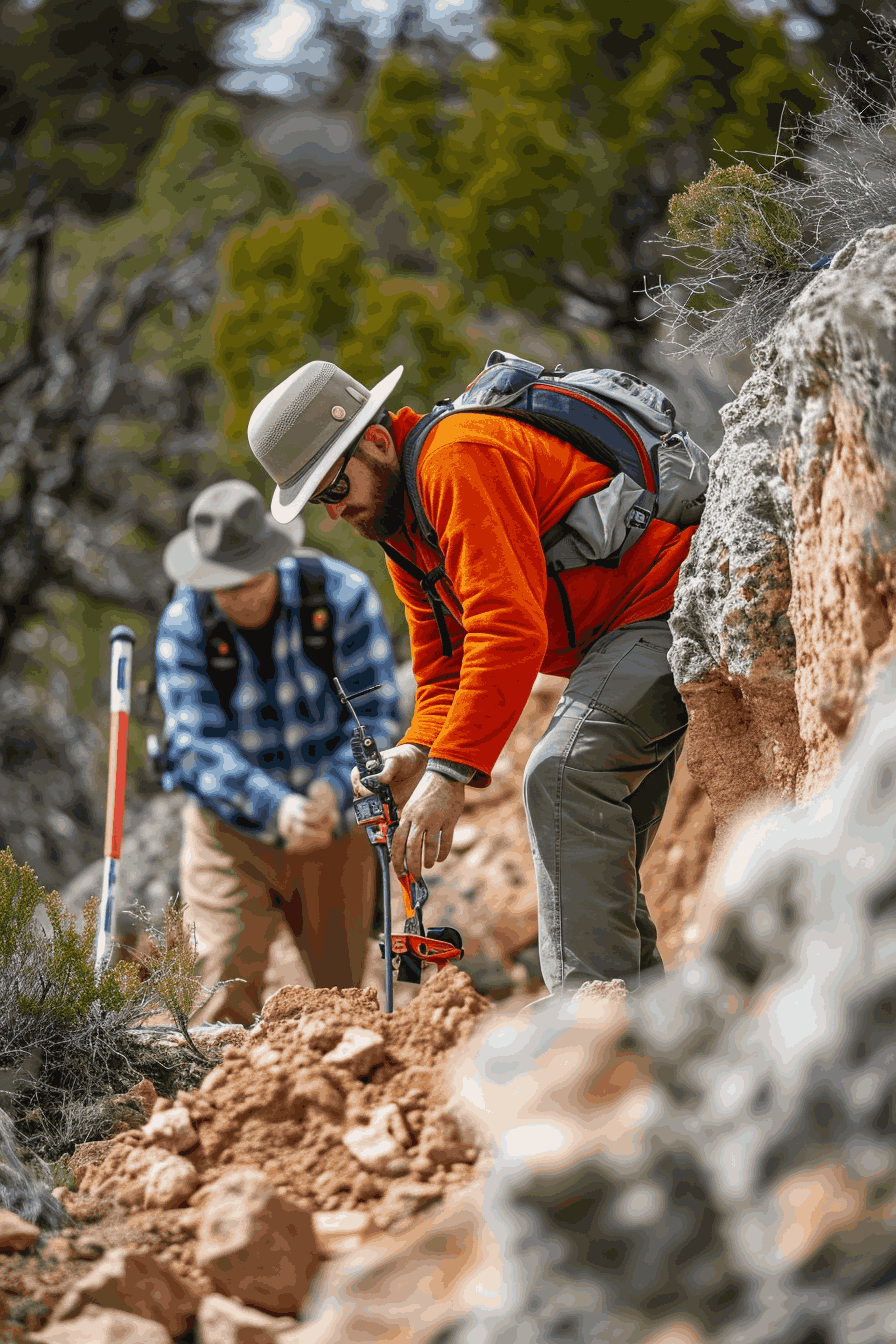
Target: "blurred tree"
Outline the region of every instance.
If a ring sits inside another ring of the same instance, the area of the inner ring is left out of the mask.
[[[171,114],[200,86],[211,83],[220,71],[211,48],[224,23],[255,8],[255,0],[177,0],[155,6],[150,1],[64,0],[37,8],[7,2],[0,10],[0,84],[4,95],[0,134],[0,246],[4,351],[0,364],[0,659],[10,632],[39,608],[35,595],[47,582],[85,584],[91,593],[132,592],[110,550],[119,541],[113,530],[99,550],[69,544],[84,526],[86,449],[99,416],[130,396],[144,416],[161,408],[161,419],[188,427],[195,421],[196,375],[187,368],[155,389],[135,375],[131,361],[139,323],[152,310],[165,311],[177,326],[207,305],[221,229],[255,205],[286,209],[291,196],[276,172],[256,159],[249,186],[233,177],[234,159],[244,152],[241,128],[232,108],[214,96],[170,129]],[[86,233],[89,218],[107,219],[137,209],[128,244],[92,251]],[[76,256],[89,257],[91,274],[82,274],[77,303],[66,308],[67,270]],[[57,243],[67,229],[69,237],[65,261]],[[72,227],[86,245],[73,242]]]
[[[134,18],[141,0],[130,5],[56,4],[34,10],[0,9],[7,34],[19,24],[14,70],[7,70],[6,125],[5,231],[0,232],[0,337],[5,352],[0,370],[0,728],[4,746],[0,802],[1,836],[51,882],[70,876],[96,853],[102,804],[102,722],[111,624],[126,619],[137,631],[143,668],[151,657],[153,618],[168,595],[160,547],[182,524],[187,502],[203,480],[228,471],[214,429],[220,394],[210,371],[209,315],[220,283],[218,256],[229,228],[293,209],[294,196],[278,172],[248,146],[237,109],[212,89],[220,69],[209,51],[225,20],[252,7],[190,3],[145,10],[147,30]]]
[[[608,327],[622,356],[635,361],[651,332],[639,300],[644,274],[659,263],[652,241],[671,195],[704,172],[713,153],[772,151],[785,104],[805,112],[814,105],[815,89],[807,70],[797,70],[775,17],[751,22],[735,14],[726,0],[643,0],[637,7],[597,0],[505,0],[489,31],[498,51],[492,60],[477,62],[465,55],[447,70],[412,51],[396,54],[380,71],[367,110],[367,134],[381,174],[393,185],[419,223],[415,241],[458,269],[477,305],[505,304],[575,330],[583,361],[592,359],[597,332]]]
[[[135,0],[56,0],[42,6],[7,0],[0,8],[0,217],[7,219],[24,211],[42,214],[67,201],[84,214],[105,217],[134,203],[139,168],[157,142],[170,115],[192,91],[212,81],[221,69],[211,52],[223,26],[258,9],[260,0]]]

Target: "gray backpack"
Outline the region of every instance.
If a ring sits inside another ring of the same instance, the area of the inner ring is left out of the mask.
[[[560,574],[591,565],[614,569],[656,517],[683,529],[695,525],[702,515],[709,476],[709,458],[682,429],[675,429],[675,408],[660,390],[631,374],[610,370],[588,370],[565,376],[559,366],[548,376],[543,366],[497,350],[490,355],[485,367],[459,398],[440,403],[411,430],[402,449],[402,475],[417,526],[425,543],[438,552],[438,537],[425,512],[417,485],[417,468],[423,445],[434,427],[450,415],[471,412],[509,417],[558,437],[614,472],[610,482],[577,502],[563,518],[541,538],[548,574],[555,582],[561,598],[570,648],[577,643],[568,599]],[[420,583],[436,618],[445,656],[452,654],[443,602],[435,588],[446,577],[443,563],[426,573],[387,544],[381,543],[391,559]]]

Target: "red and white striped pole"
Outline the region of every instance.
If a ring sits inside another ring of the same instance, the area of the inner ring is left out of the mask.
[[[136,640],[134,632],[126,625],[118,625],[111,631],[110,739],[103,882],[97,921],[94,973],[99,978],[109,958],[114,928],[115,899],[121,850],[127,762],[128,726],[131,702],[133,651]]]

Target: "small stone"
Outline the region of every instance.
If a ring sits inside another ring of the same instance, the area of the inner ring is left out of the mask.
[[[310,1214],[279,1194],[264,1175],[252,1168],[235,1168],[210,1186],[197,1233],[195,1260],[222,1293],[242,1299],[246,1304],[277,1313],[296,1313],[301,1306],[318,1263],[319,1254]]]
[[[295,1329],[295,1319],[271,1316],[232,1298],[217,1294],[210,1294],[201,1300],[197,1314],[196,1331],[196,1344],[268,1344],[282,1337],[285,1331]]]
[[[421,1131],[419,1142],[420,1157],[425,1159],[435,1166],[443,1166],[448,1167],[455,1163],[467,1161],[467,1153],[471,1151],[475,1158],[475,1149],[464,1143],[454,1118],[444,1110],[435,1114]]]
[[[54,1261],[58,1263],[66,1263],[74,1257],[74,1252],[71,1241],[60,1235],[56,1235],[48,1239],[43,1248],[42,1253],[44,1259]]]
[[[369,1213],[361,1211],[329,1211],[312,1213],[312,1221],[315,1235],[323,1252],[328,1255],[337,1255],[356,1248],[371,1228],[371,1218]]]
[[[300,1073],[290,1094],[293,1105],[300,1108],[314,1106],[325,1112],[337,1116],[343,1114],[344,1102],[342,1095],[325,1077],[316,1074]]]
[[[403,1149],[387,1130],[370,1125],[358,1127],[347,1131],[342,1135],[342,1143],[355,1158],[368,1172],[384,1172],[391,1162],[403,1156]]]
[[[179,1336],[185,1331],[195,1315],[197,1302],[192,1289],[180,1277],[150,1254],[133,1252],[123,1247],[106,1251],[101,1260],[62,1297],[52,1312],[50,1325],[72,1321],[91,1306],[129,1313],[162,1324],[171,1336]]]
[[[227,1073],[225,1069],[219,1065],[209,1072],[200,1084],[199,1091],[203,1093],[207,1093],[213,1091],[222,1085],[226,1081]],[[180,1093],[178,1093],[178,1100],[180,1100]]]
[[[115,1309],[100,1309],[88,1307],[74,1320],[50,1326],[30,1338],[43,1344],[172,1344],[172,1336],[160,1323]]]
[[[372,1215],[374,1224],[381,1229],[398,1228],[407,1224],[418,1211],[443,1196],[440,1187],[408,1181],[391,1187],[386,1194]]]
[[[193,1165],[187,1158],[172,1153],[165,1159],[157,1163],[151,1168],[147,1177],[144,1193],[144,1208],[172,1210],[181,1206],[195,1190],[198,1184],[198,1175]]]
[[[280,1053],[268,1045],[262,1045],[253,1048],[249,1053],[249,1062],[256,1068],[269,1068],[280,1063],[281,1057]]]
[[[310,1017],[303,1020],[299,1029],[299,1034],[302,1040],[309,1046],[314,1049],[328,1050],[335,1046],[341,1038],[343,1033],[338,1023],[334,1020],[317,1017]]]
[[[34,1245],[40,1235],[40,1229],[32,1223],[27,1222],[11,1211],[0,1209],[0,1251],[22,1251]]]
[[[144,1136],[152,1143],[166,1148],[175,1153],[183,1153],[198,1145],[199,1139],[188,1112],[183,1106],[176,1106],[153,1114],[143,1129]]]
[[[371,1069],[385,1061],[385,1043],[383,1037],[372,1031],[362,1028],[350,1027],[345,1031],[339,1044],[323,1056],[322,1063],[348,1068],[355,1077],[361,1077],[369,1073]]]
[[[403,1157],[392,1159],[383,1171],[384,1175],[391,1178],[399,1177],[407,1175],[411,1170],[411,1166],[407,1158]]]

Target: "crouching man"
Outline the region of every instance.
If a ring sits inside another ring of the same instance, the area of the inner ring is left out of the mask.
[[[163,562],[168,576],[179,585],[160,622],[156,647],[158,693],[166,715],[167,758],[163,786],[188,793],[181,865],[181,893],[187,928],[195,926],[202,984],[241,979],[220,990],[192,1020],[248,1023],[260,1009],[269,948],[286,920],[315,986],[346,988],[360,984],[374,907],[375,870],[364,831],[345,822],[352,798],[350,729],[330,683],[335,672],[349,693],[380,686],[358,703],[381,748],[394,742],[398,699],[390,644],[379,601],[365,575],[348,565],[313,553],[294,553],[296,534],[267,516],[261,494],[246,482],[228,481],[204,489],[191,506],[187,529],[168,544]]]

